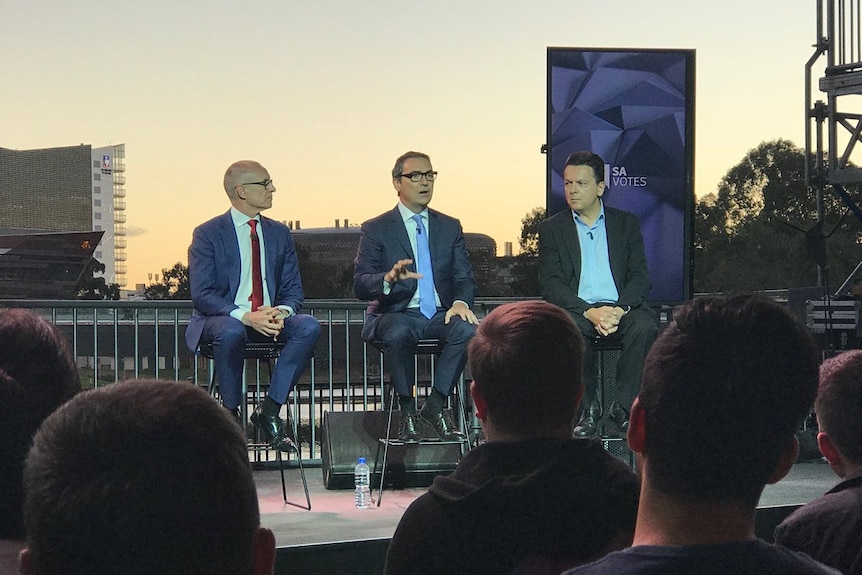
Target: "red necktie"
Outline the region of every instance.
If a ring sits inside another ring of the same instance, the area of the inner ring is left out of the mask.
[[[247,222],[251,228],[250,238],[251,240],[252,262],[252,293],[249,299],[251,302],[251,311],[256,311],[259,307],[263,305],[263,289],[261,269],[260,244],[256,229],[257,221],[252,219]]]

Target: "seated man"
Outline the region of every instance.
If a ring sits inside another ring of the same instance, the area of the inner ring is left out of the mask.
[[[583,344],[578,328],[564,310],[542,301],[525,301],[498,306],[482,321],[468,347],[473,379],[471,393],[488,442],[468,452],[449,477],[438,476],[428,492],[413,502],[402,517],[389,546],[385,573],[389,575],[457,573],[486,574],[524,573],[557,575],[564,569],[590,561],[631,544],[637,510],[638,478],[622,461],[607,453],[599,442],[571,438],[571,423],[583,390],[581,375]]]
[[[232,206],[229,211],[196,227],[189,253],[189,278],[194,310],[185,334],[188,347],[194,352],[199,345],[212,344],[220,394],[224,405],[236,418],[240,418],[240,410],[245,342],[286,342],[276,364],[266,399],[251,415],[251,423],[262,432],[276,449],[295,450],[296,446],[279,414],[282,406],[310,360],[320,333],[319,322],[311,315],[299,314],[304,298],[293,239],[286,225],[262,216],[260,212],[272,206],[272,196],[276,189],[267,170],[255,161],[238,161],[229,167],[224,176],[224,188]]]
[[[754,527],[755,508],[766,484],[780,481],[796,461],[799,445],[794,431],[809,412],[817,386],[818,355],[812,338],[785,308],[761,296],[737,295],[688,301],[675,311],[672,321],[652,346],[646,359],[641,390],[632,407],[627,443],[637,454],[642,487],[633,546],[566,573],[584,575],[615,573],[669,575],[682,574],[838,574],[808,557],[756,538]]]
[[[28,547],[21,554],[22,575],[133,575],[176,574],[225,575],[274,573],[275,541],[271,531],[260,526],[257,495],[246,448],[246,442],[235,422],[203,389],[181,383],[152,380],[130,381],[107,385],[76,396],[50,416],[37,433],[25,467],[25,521]]]
[[[431,200],[437,172],[433,170],[429,156],[418,152],[407,152],[397,159],[391,175],[400,201],[394,209],[362,224],[360,242],[355,260],[354,287],[356,298],[369,301],[362,337],[367,341],[382,341],[386,363],[401,409],[399,440],[413,444],[422,438],[422,424],[436,437],[445,440],[463,440],[464,436],[449,419],[443,407],[458,380],[466,362],[466,347],[475,330],[476,317],[471,308],[476,290],[460,221],[427,207]],[[440,338],[445,344],[437,362],[433,390],[425,402],[420,414],[416,413],[413,395],[415,343],[421,338]]]
[[[801,551],[847,575],[862,575],[862,350],[851,350],[825,361],[820,368],[820,380],[815,406],[819,427],[817,438],[819,449],[834,471],[843,480],[823,496],[805,505],[782,522],[775,531],[775,542],[794,550]]]
[[[639,388],[644,358],[657,333],[657,318],[645,303],[650,287],[643,241],[637,217],[633,214],[605,206],[601,199],[605,191],[604,159],[590,152],[574,152],[567,158],[564,170],[565,195],[569,208],[547,219],[539,228],[539,271],[543,298],[565,309],[571,314],[585,337],[584,377],[586,388],[581,417],[574,430],[575,437],[590,437],[596,434],[604,411],[600,401],[593,349],[595,338],[608,338],[622,343],[616,374],[616,400],[608,409],[608,417],[624,436],[628,425],[628,410]]]
[[[55,326],[38,314],[22,309],[0,310],[0,573],[17,573],[18,555],[24,545],[23,496],[22,478],[24,462],[34,434],[44,419],[59,406],[81,390],[78,371],[66,338]]]

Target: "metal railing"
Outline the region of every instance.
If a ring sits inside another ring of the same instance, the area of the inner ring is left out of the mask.
[[[0,300],[0,308],[27,308],[46,317],[67,336],[85,388],[97,387],[126,379],[154,378],[190,382],[206,387],[210,379],[209,362],[188,349],[183,336],[193,307],[187,300],[129,301],[67,300]],[[300,429],[301,456],[304,463],[320,464],[320,429],[325,411],[366,411],[383,409],[385,379],[380,353],[364,342],[360,335],[365,316],[365,303],[357,300],[307,300],[302,311],[317,318],[321,325],[321,334],[311,363],[289,398]],[[245,367],[249,402],[257,401],[255,382],[266,382],[267,372],[251,359]],[[432,365],[430,358],[417,355],[417,385],[430,385]],[[476,302],[475,311],[480,318],[497,305],[513,300],[485,299]]]

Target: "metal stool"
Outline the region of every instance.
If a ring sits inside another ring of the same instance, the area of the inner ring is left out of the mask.
[[[272,376],[272,361],[277,360],[286,343],[282,342],[246,342],[244,353],[244,360],[252,359],[258,361],[265,360],[270,380]],[[311,511],[311,505],[309,492],[301,455],[297,451],[297,460],[303,485],[306,501],[305,507],[288,500],[284,470],[284,464],[280,450],[274,449],[277,463],[280,473],[283,497],[285,504],[296,506]],[[216,397],[217,393],[216,375],[212,343],[199,345],[198,353],[209,360],[210,378],[208,385],[208,389],[211,396]],[[242,383],[242,395],[244,400],[240,406],[243,422],[244,431],[248,439],[248,392],[244,368]],[[256,433],[254,440],[249,440],[247,446],[248,450],[255,453],[268,452],[271,448],[270,444],[260,440],[259,434]],[[294,438],[297,442],[297,450],[299,447],[299,437],[295,418],[290,410],[290,406],[286,405],[288,415]],[[260,398],[261,392],[264,388],[257,376],[254,395],[256,399]]]
[[[461,431],[465,433],[465,439],[453,441],[435,440],[421,440],[417,443],[407,444],[391,436],[392,418],[394,408],[397,403],[395,396],[395,387],[391,386],[385,436],[378,438],[378,444],[371,476],[377,473],[378,467],[380,467],[380,475],[376,505],[380,506],[382,499],[389,447],[393,446],[416,447],[434,445],[461,445],[459,460],[470,447],[464,402],[462,400],[463,373],[461,379],[455,387],[456,405],[459,415],[459,424]],[[434,358],[439,357],[445,344],[442,340],[434,338],[419,339],[414,349],[414,356],[427,355],[432,356],[432,375]],[[370,344],[381,353],[381,359],[385,352],[381,341],[374,341]],[[378,466],[381,448],[383,449],[383,456],[382,465]]]

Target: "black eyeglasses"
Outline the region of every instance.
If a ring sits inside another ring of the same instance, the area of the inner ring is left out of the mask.
[[[406,174],[402,174],[400,177],[408,178],[413,182],[419,183],[423,177],[428,181],[433,181],[436,179],[438,172],[434,171],[430,171],[424,172],[415,171]]]
[[[257,182],[241,183],[240,185],[246,186],[247,185],[259,185],[265,188],[269,186],[273,183],[273,179],[268,179],[261,181]]]

